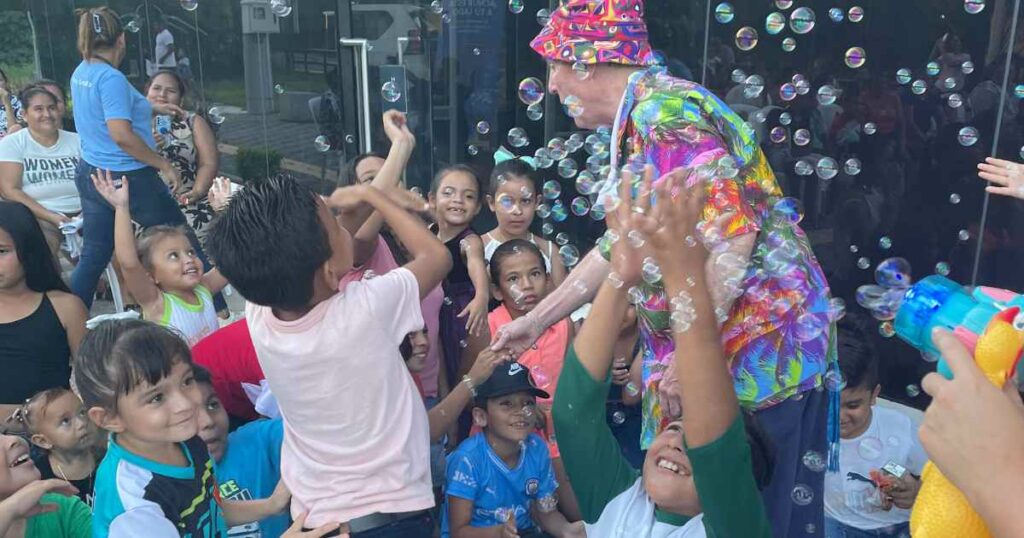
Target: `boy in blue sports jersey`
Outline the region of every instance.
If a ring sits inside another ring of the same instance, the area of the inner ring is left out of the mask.
[[[201,366],[193,365],[193,372],[201,396],[199,418],[199,436],[205,443],[212,460],[220,497],[226,500],[251,500],[269,497],[280,480],[280,462],[283,437],[283,424],[281,419],[261,419],[246,424],[229,434],[229,421],[228,414],[214,389],[210,372]],[[227,538],[279,538],[291,523],[287,513],[280,513],[264,519],[228,529]]]
[[[549,398],[548,393],[536,387],[527,367],[517,362],[508,362],[498,367],[490,378],[476,389],[473,413],[474,422],[483,430],[467,439],[447,458],[448,483],[442,515],[442,538],[466,538],[482,536],[540,536],[541,530],[557,538],[584,536],[581,522],[570,524],[557,509],[557,487],[546,442],[535,432],[540,414],[536,407],[536,397]]]

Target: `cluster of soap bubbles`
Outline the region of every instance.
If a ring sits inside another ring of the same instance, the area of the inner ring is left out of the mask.
[[[891,321],[895,318],[907,292],[912,284],[911,268],[909,262],[905,258],[895,257],[884,260],[876,266],[875,275],[876,284],[861,285],[856,292],[856,302],[869,311],[874,318],[883,322],[879,330],[883,337],[892,337],[895,333]],[[888,238],[882,238],[882,243]]]
[[[692,297],[689,293],[684,290],[677,295],[671,298],[669,302],[671,311],[670,318],[670,326],[674,332],[684,332],[690,329],[697,316]]]

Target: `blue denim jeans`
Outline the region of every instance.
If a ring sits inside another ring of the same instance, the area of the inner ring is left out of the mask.
[[[825,518],[825,538],[910,538],[909,522],[904,523],[872,530],[863,530],[845,525],[836,520],[829,518]]]
[[[110,261],[114,246],[114,210],[97,191],[90,176],[96,169],[81,159],[77,169],[75,181],[81,200],[84,223],[82,253],[71,279],[71,290],[90,308],[92,304],[98,280]],[[133,220],[143,227],[162,225],[183,226],[188,229],[188,238],[207,269],[210,265],[193,231],[188,227],[186,219],[168,188],[159,177],[156,169],[150,167],[115,175],[128,177],[130,192],[130,208]],[[223,297],[219,301],[223,306]]]

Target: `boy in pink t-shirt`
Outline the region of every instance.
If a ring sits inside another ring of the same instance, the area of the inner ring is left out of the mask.
[[[360,185],[337,190],[325,204],[316,194],[291,179],[279,177],[254,184],[237,195],[209,232],[208,242],[223,274],[250,302],[246,313],[257,356],[283,414],[282,478],[293,495],[292,516],[308,512],[306,527],[346,522],[354,533],[378,528],[401,536],[431,536],[429,509],[434,503],[428,465],[429,436],[425,409],[397,349],[406,334],[423,326],[419,304],[421,297],[437,286],[452,264],[445,248],[414,218],[373,187]],[[358,214],[366,214],[367,206],[378,212],[409,250],[411,261],[403,267],[367,281],[350,282],[340,293],[337,284],[352,265],[352,238],[330,211],[341,211],[341,222],[358,227]]]

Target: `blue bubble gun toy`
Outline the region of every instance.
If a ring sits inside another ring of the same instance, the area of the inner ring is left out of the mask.
[[[976,287],[972,293],[958,283],[939,275],[931,275],[918,282],[908,290],[897,313],[894,324],[896,333],[900,338],[927,355],[938,358],[938,372],[949,380],[953,376],[941,354],[933,345],[931,334],[934,328],[939,327],[952,331],[971,351],[995,315],[1007,308],[1020,307],[1024,310],[1024,296],[1011,291],[996,288]]]

